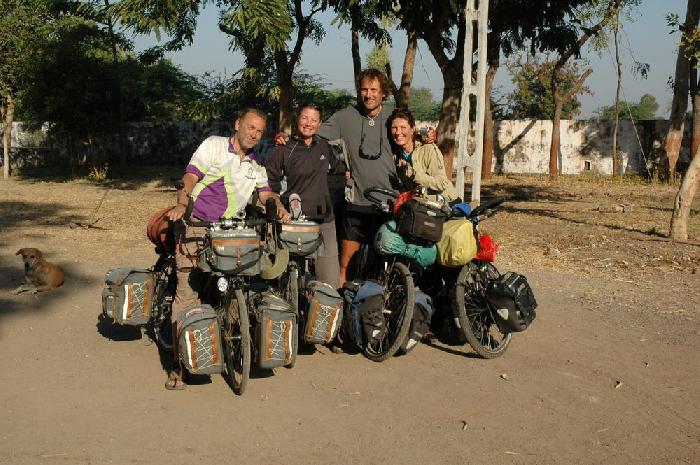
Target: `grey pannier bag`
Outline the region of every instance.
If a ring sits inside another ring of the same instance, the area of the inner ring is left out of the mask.
[[[322,242],[322,238],[320,230],[320,225],[316,222],[304,220],[293,220],[288,223],[281,225],[281,230],[279,236],[280,240],[286,245],[292,255],[301,256],[307,256],[316,252]]]
[[[307,287],[307,298],[308,304],[303,334],[303,339],[306,343],[319,344],[328,343],[332,341],[335,337],[342,321],[343,311],[343,299],[331,285],[318,281],[310,281]]]
[[[265,292],[254,297],[257,316],[256,334],[258,367],[267,369],[290,365],[294,364],[296,358],[298,333],[297,324],[297,316],[290,304],[278,296]]]
[[[105,282],[102,294],[102,303],[103,313],[112,318],[117,324],[134,325],[143,325],[149,321],[153,305],[155,280],[152,272],[146,269],[125,267],[109,270],[105,276]]]
[[[248,275],[254,276],[260,274],[261,247],[259,234],[253,229],[249,228],[237,228],[233,229],[208,229],[205,241],[205,255],[207,263],[215,270],[226,273]]]
[[[203,304],[180,311],[177,316],[177,336],[179,357],[182,364],[191,374],[214,374],[221,373],[223,369],[223,353],[219,323],[214,309],[210,305]]]

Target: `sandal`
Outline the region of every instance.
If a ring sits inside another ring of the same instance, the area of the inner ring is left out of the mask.
[[[174,374],[170,374],[168,381],[165,384],[165,390],[182,390],[186,389],[187,385],[185,382]]]

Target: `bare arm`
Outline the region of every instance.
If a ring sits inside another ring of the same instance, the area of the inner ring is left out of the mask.
[[[269,198],[274,198],[277,205],[277,215],[280,220],[285,223],[289,221],[291,217],[290,213],[286,210],[281,202],[280,196],[276,193],[268,190],[269,191],[259,191],[259,196],[260,200],[264,205]]]
[[[195,174],[191,173],[185,173],[182,179],[184,184],[183,189],[177,191],[177,206],[165,215],[171,220],[175,221],[179,220],[183,217],[189,202],[189,197],[195,185],[199,180]]]

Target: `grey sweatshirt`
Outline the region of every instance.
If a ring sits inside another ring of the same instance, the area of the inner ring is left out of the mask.
[[[386,124],[391,111],[384,105],[381,111],[374,119],[374,126],[369,126],[369,119],[361,114],[355,107],[348,107],[333,114],[318,130],[318,135],[330,141],[343,139],[348,151],[348,168],[352,173],[352,177],[355,183],[354,206],[367,206],[371,205],[365,198],[362,192],[369,187],[380,187],[388,189],[396,189],[398,185],[398,180],[390,143],[389,134]]]

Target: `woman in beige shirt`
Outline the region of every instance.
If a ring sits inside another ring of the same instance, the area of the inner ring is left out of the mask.
[[[459,195],[445,173],[443,156],[438,147],[433,143],[423,143],[415,138],[415,120],[409,109],[397,108],[392,113],[388,119],[387,126],[393,141],[393,148],[399,180],[405,189],[411,190],[417,187],[423,187],[428,189],[428,195],[434,195],[441,194],[449,203],[458,199]]]

